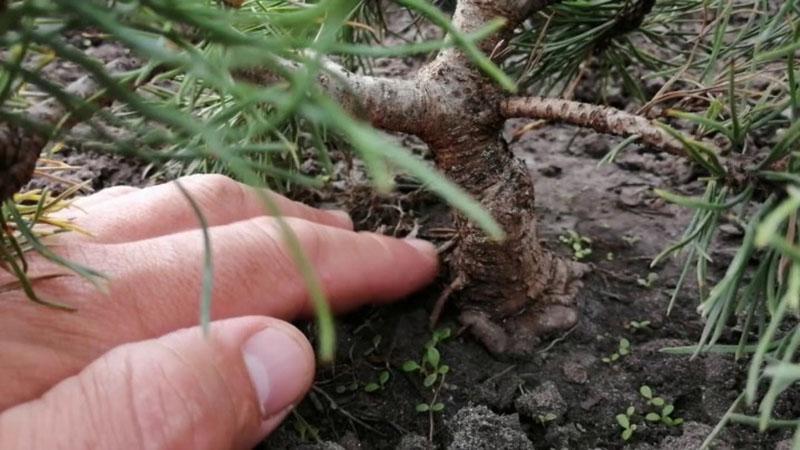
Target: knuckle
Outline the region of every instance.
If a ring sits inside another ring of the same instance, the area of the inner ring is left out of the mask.
[[[286,231],[291,232],[299,245],[300,250],[307,259],[313,263],[318,262],[321,250],[327,239],[325,228],[307,220],[290,217],[279,219],[272,217],[259,217],[252,220],[260,236],[259,242],[265,242],[268,247],[267,251],[273,252],[273,261],[278,260],[280,267],[295,268],[295,259],[292,255],[291,247],[292,243],[287,241]],[[283,229],[279,221],[284,222],[288,230]]]
[[[227,204],[239,204],[244,200],[246,193],[243,185],[232,179],[226,176],[218,174],[203,174],[186,177],[182,182],[186,188],[190,195],[194,195],[197,201],[203,204],[207,203],[212,205],[223,201]]]
[[[329,237],[326,228],[315,223],[303,219],[291,218],[287,218],[286,222],[297,237],[302,250],[312,263],[318,263],[321,256],[323,248]]]

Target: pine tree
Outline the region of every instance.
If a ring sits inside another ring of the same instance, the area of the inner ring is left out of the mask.
[[[25,210],[11,197],[30,179],[36,157],[55,142],[71,142],[85,149],[127,154],[183,170],[224,171],[251,184],[277,186],[284,182],[319,184],[322,180],[302,174],[295,165],[298,147],[315,148],[322,166],[331,165],[323,143],[334,136],[345,139],[366,165],[377,188],[390,189],[393,169],[410,172],[455,207],[458,243],[450,262],[455,279],[448,292],[459,307],[461,320],[494,353],[526,353],[545,335],[574,326],[578,318],[575,301],[584,267],[559,258],[540,244],[536,229],[533,182],[525,165],[513,157],[500,133],[509,118],[569,123],[626,138],[610,157],[633,143],[693,162],[707,179],[707,191],[701,199],[660,192],[667,199],[697,211],[682,240],[655,260],[678,253],[687,260],[683,277],[693,265],[701,288],[700,310],[708,322],[695,352],[721,349],[715,344],[733,315],[741,317],[742,333],[736,356],[753,353],[746,400],[755,401],[759,379],[772,379],[758,425],[768,427],[773,399],[800,377],[793,360],[800,340],[798,325],[781,327],[800,306],[800,250],[795,243],[799,202],[796,150],[800,128],[795,56],[799,46],[798,3],[755,0],[460,0],[434,5],[424,0],[394,1],[445,31],[445,39],[384,47],[378,38],[385,30],[383,3],[346,0],[288,2],[279,0],[215,1],[130,0],[120,1],[21,0],[0,2],[0,38],[5,49],[0,68],[0,195],[4,227],[3,258],[29,289],[21,263],[27,249],[45,250],[34,231],[41,214]],[[736,221],[745,231],[741,247],[724,278],[708,289],[707,254],[723,218]],[[601,88],[615,78],[638,103],[636,112],[573,100],[577,83],[590,73]],[[430,53],[431,59],[405,79],[368,75],[371,57]],[[92,33],[132,51],[106,62],[85,54],[75,43],[82,33]],[[378,131],[414,134],[427,143],[438,173]],[[45,78],[40,69],[56,60],[78,65],[87,75],[66,86]],[[647,95],[639,76],[664,79],[655,95]],[[755,148],[760,135],[781,131],[769,147]],[[70,265],[87,277],[97,276],[91,269]],[[732,413],[723,420],[753,421]]]

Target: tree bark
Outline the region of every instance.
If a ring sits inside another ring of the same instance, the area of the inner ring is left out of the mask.
[[[538,97],[514,97],[503,101],[501,106],[502,114],[508,118],[517,118],[522,117],[567,123],[592,129],[598,132],[621,136],[639,135],[642,142],[660,150],[680,156],[685,156],[685,151],[682,143],[656,124],[646,118],[607,106],[589,104],[561,99]]]
[[[494,353],[529,353],[543,335],[572,327],[578,318],[575,296],[580,287],[581,267],[558,258],[539,244],[534,207],[534,187],[530,172],[523,162],[515,158],[500,135],[504,120],[501,107],[507,95],[475,67],[459,49],[445,49],[417,74],[415,85],[423,95],[417,105],[417,123],[408,128],[429,145],[438,167],[450,179],[472,194],[493,216],[506,233],[504,242],[494,242],[474,225],[458,214],[455,219],[459,243],[450,258],[451,273],[465,281],[454,299],[460,311],[459,319]],[[480,49],[489,54],[503,46],[516,26],[534,11],[551,2],[541,0],[460,0],[454,13],[453,24],[460,32],[473,32],[498,16],[506,20],[505,27],[495,36],[480,43]]]

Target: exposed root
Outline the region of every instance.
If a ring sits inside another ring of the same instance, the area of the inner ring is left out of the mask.
[[[534,297],[527,298],[528,306],[513,316],[502,318],[492,317],[486,310],[464,309],[458,319],[465,325],[469,326],[472,333],[494,354],[506,354],[522,356],[531,354],[545,336],[572,328],[578,323],[578,309],[575,298],[582,287],[581,277],[589,270],[588,266],[559,258],[547,252],[549,261],[543,261],[544,266],[550,268],[545,290],[540,292]]]
[[[439,321],[443,310],[449,298],[455,293],[461,290],[465,286],[466,278],[459,273],[443,291],[437,299],[432,310],[429,321],[430,327],[434,328]]]

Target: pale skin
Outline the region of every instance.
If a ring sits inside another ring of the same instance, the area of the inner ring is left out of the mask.
[[[205,337],[197,325],[202,273],[202,231],[189,203],[173,183],[143,189],[116,187],[76,201],[75,207],[65,213],[92,235],[62,234],[48,242],[58,253],[106,273],[110,280],[107,294],[76,277],[61,277],[37,283],[38,293],[78,308],[71,313],[35,305],[19,291],[0,292],[0,425],[0,448],[28,449],[135,448],[249,449],[273,431],[312,386],[315,367],[314,351],[305,336],[287,321],[313,315],[303,280],[290,257],[275,218],[266,215],[258,192],[218,175],[186,177],[180,182],[199,204],[210,225],[215,267],[211,336]],[[343,312],[368,304],[400,299],[432,281],[439,266],[435,249],[430,243],[355,232],[346,213],[317,210],[270,193],[316,269],[334,312]],[[56,268],[31,254],[31,275],[53,272]],[[10,275],[0,271],[0,287],[13,280]]]

